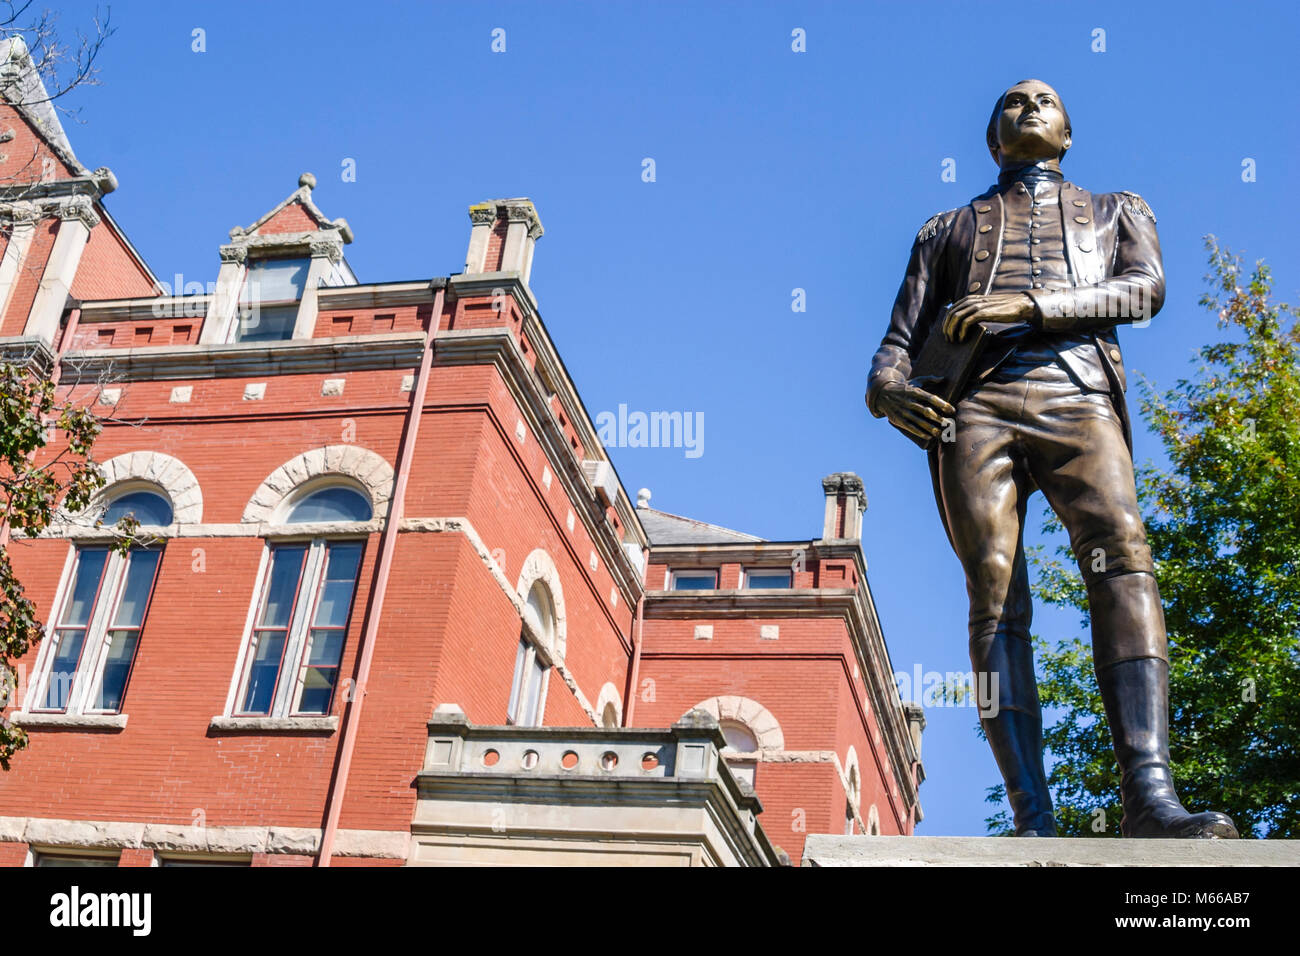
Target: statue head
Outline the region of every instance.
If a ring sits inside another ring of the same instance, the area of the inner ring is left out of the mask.
[[[1072,144],[1070,119],[1059,96],[1051,86],[1039,80],[1027,79],[1019,82],[1004,92],[996,102],[986,130],[986,142],[994,160],[1000,167],[1061,159]]]

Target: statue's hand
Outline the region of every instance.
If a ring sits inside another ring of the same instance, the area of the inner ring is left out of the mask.
[[[1032,298],[1023,292],[983,295],[969,295],[954,303],[944,318],[943,329],[945,335],[950,342],[959,342],[965,339],[971,328],[980,321],[1011,322],[1033,319],[1037,309]]]
[[[951,418],[955,413],[953,407],[943,399],[920,388],[903,382],[890,382],[882,388],[876,400],[877,408],[898,428],[925,439],[936,437],[944,426],[946,418]]]

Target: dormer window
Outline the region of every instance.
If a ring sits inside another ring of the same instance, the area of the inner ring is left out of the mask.
[[[259,259],[250,261],[240,298],[235,342],[282,341],[292,338],[297,320],[299,305],[304,293],[311,260],[304,258]]]

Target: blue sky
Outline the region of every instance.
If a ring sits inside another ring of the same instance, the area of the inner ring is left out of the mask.
[[[774,539],[814,538],[820,531],[823,475],[845,469],[862,474],[870,502],[863,529],[870,579],[896,670],[967,670],[964,579],[936,515],[924,454],[864,409],[864,383],[918,227],[934,213],[963,204],[995,178],[982,133],[995,97],[1014,81],[1034,75],[1058,87],[1075,124],[1066,177],[1096,192],[1130,189],[1146,198],[1158,217],[1169,289],[1164,310],[1147,329],[1121,331],[1128,365],[1165,387],[1191,372],[1194,349],[1220,334],[1198,302],[1206,269],[1203,234],[1274,266],[1278,298],[1296,302],[1300,244],[1289,222],[1295,206],[1297,6],[1284,3],[833,4],[829,3],[154,3],[116,3],[98,85],[74,94],[81,121],[64,123],[82,163],[113,168],[121,187],[106,203],[161,279],[215,280],[218,244],[288,194],[304,169],[319,177],[315,198],[328,216],[346,216],[357,235],[347,257],[362,281],[414,279],[460,271],[469,234],[468,204],[490,198],[530,196],[545,223],[531,278],[546,323],[592,415],[619,407],[704,414],[703,454],[670,448],[610,449],[626,488],[651,487],[654,506]],[[921,834],[982,834],[985,788],[999,779],[987,745],[976,736],[973,709],[928,709]],[[1052,638],[1078,633],[1077,614],[1038,609],[1036,631]],[[86,25],[94,4],[62,3],[63,28]],[[1159,455],[1155,438],[1138,427],[1137,459]],[[806,30],[806,53],[791,51],[793,29]],[[793,289],[805,289],[806,312],[791,311]],[[956,182],[941,181],[943,160],[956,160]],[[505,29],[505,53],[491,51],[493,29]],[[1257,181],[1242,182],[1244,159],[1255,160]],[[644,158],[655,160],[655,182],[642,181]],[[203,29],[206,52],[192,51],[194,29]],[[1105,52],[1092,52],[1096,28],[1105,31]],[[346,161],[355,161],[356,182],[341,179]]]

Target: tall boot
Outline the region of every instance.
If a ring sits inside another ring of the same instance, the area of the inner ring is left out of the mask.
[[[971,642],[971,656],[977,686],[989,689],[988,699],[980,695],[980,721],[1002,775],[1013,816],[1016,836],[1057,836],[1057,829],[1043,765],[1042,720],[1032,660],[1032,648],[1028,641],[1004,632]]]
[[[1097,581],[1089,586],[1095,669],[1121,775],[1122,833],[1124,837],[1238,838],[1236,829],[1228,815],[1215,811],[1192,814],[1182,805],[1176,793],[1169,764],[1168,735],[1168,669],[1163,612],[1154,576],[1136,571]]]

